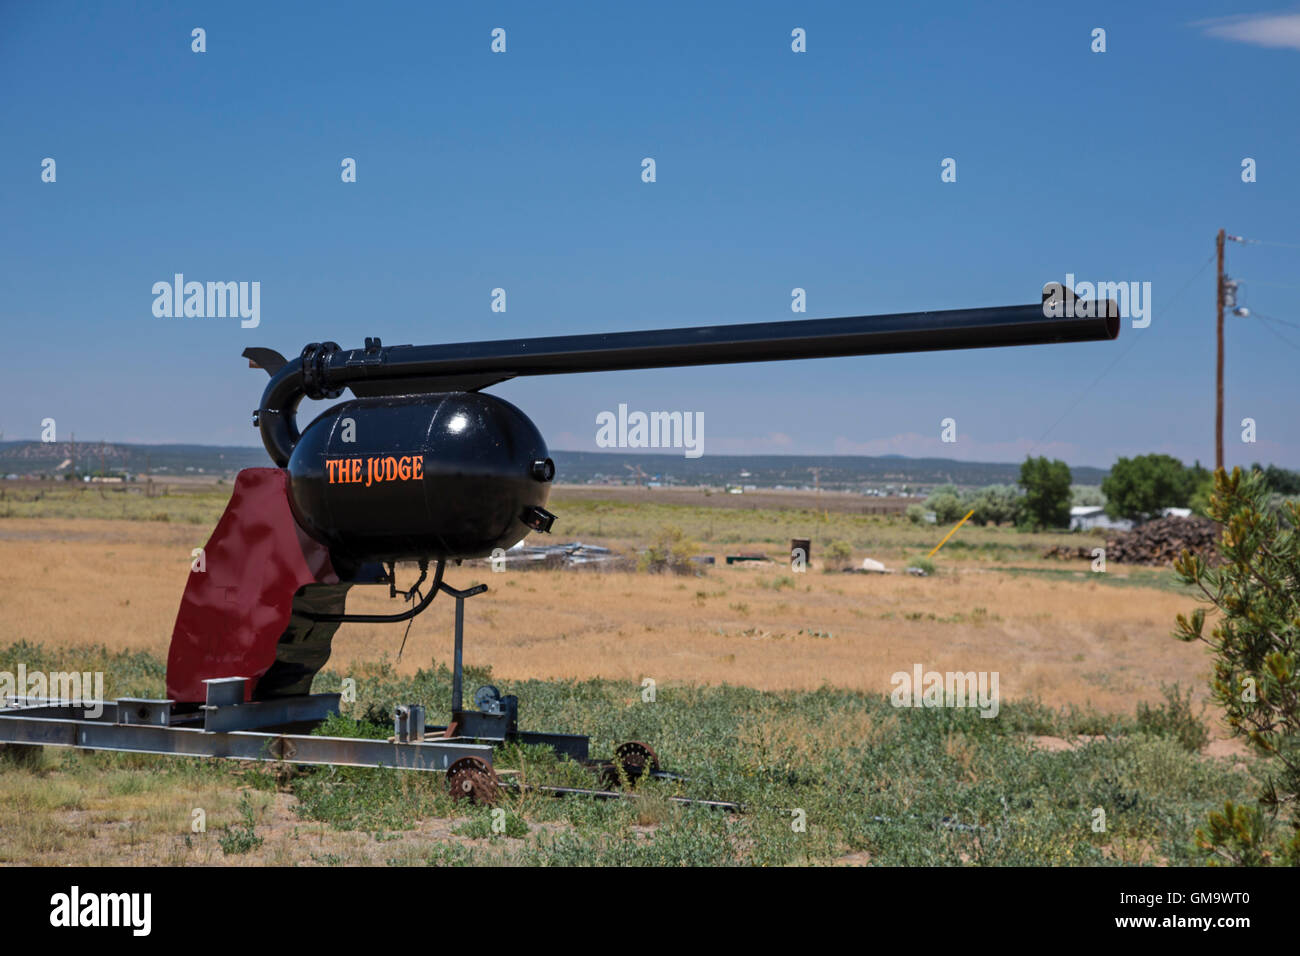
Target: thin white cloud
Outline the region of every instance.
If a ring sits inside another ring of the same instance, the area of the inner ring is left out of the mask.
[[[1300,49],[1300,11],[1291,13],[1245,14],[1199,21],[1194,25],[1202,28],[1206,35],[1237,42],[1266,47]]]

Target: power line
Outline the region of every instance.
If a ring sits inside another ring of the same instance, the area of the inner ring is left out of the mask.
[[[1277,247],[1300,249],[1300,243],[1296,243],[1248,238],[1236,236],[1228,236],[1227,238],[1243,244],[1272,246]]]
[[[1258,311],[1259,310],[1252,310],[1251,315],[1268,321],[1290,326],[1300,329],[1300,323],[1275,317]]]
[[[1263,327],[1288,346],[1300,350],[1300,347],[1284,336],[1272,326],[1277,325],[1283,325],[1300,330],[1300,323],[1284,319],[1280,319],[1256,310],[1251,313],[1252,317],[1258,318],[1264,323]]]
[[[1032,444],[1027,452],[1032,451],[1044,441],[1054,428],[1078,406],[1105,377],[1134,347],[1141,340],[1142,336],[1134,336],[1128,347],[1121,351],[1084,391],[1079,394],[1075,399],[1048,428],[1039,439]]]
[[[1248,286],[1253,285],[1261,285],[1285,288],[1294,289],[1300,289],[1300,284],[1276,282],[1246,278],[1238,278],[1237,281]]]
[[[1263,327],[1285,344],[1294,349],[1300,352],[1300,346],[1286,338],[1278,331],[1272,327],[1272,320],[1264,319],[1264,323]]]
[[[1115,357],[1086,389],[1081,392],[1051,425],[1047,428],[1039,439],[1032,443],[1026,454],[1037,448],[1048,436],[1096,387],[1134,348],[1145,336],[1133,336],[1130,344]],[[1169,301],[1168,305],[1173,305],[1217,256],[1217,252],[1209,256]]]

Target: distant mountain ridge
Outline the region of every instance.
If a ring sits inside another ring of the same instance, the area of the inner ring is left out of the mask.
[[[1020,463],[967,462],[938,458],[908,458],[900,455],[870,456],[708,455],[695,459],[662,454],[636,454],[617,452],[552,451],[560,481],[586,483],[604,477],[636,480],[638,467],[648,479],[670,480],[682,484],[751,484],[762,488],[771,486],[840,488],[931,485],[950,483],[960,486],[982,486],[992,484],[1015,484],[1020,474]],[[1100,484],[1109,470],[1086,466],[1071,469],[1074,484]]]
[[[263,448],[248,446],[216,446],[192,444],[138,444],[107,442],[72,442],[0,441],[0,474],[40,474],[59,475],[74,469],[83,474],[99,472],[141,474],[148,472],[162,476],[195,473],[230,475],[245,467],[270,464]]]
[[[558,482],[567,483],[632,483],[655,480],[665,484],[750,485],[840,489],[930,486],[947,483],[963,486],[1016,483],[1020,463],[967,462],[938,458],[910,458],[893,454],[875,457],[857,456],[711,455],[691,460],[677,455],[604,451],[598,452],[553,450]],[[242,468],[270,465],[264,449],[254,446],[219,446],[188,444],[140,444],[105,442],[66,442],[0,441],[0,475],[65,474],[74,466],[79,473],[110,472],[164,476],[199,474],[229,477]],[[1071,469],[1076,484],[1098,485],[1108,472],[1104,469],[1082,466]]]

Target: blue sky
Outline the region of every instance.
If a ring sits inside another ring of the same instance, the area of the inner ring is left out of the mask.
[[[554,448],[595,449],[596,414],[617,408],[704,411],[706,453],[892,453],[1009,461],[1031,450],[1086,465],[1153,450],[1213,461],[1213,264],[1203,270],[1217,230],[1289,245],[1229,245],[1228,271],[1243,281],[1242,303],[1275,319],[1300,322],[1299,138],[1293,116],[1300,69],[1300,12],[1212,3],[1046,5],[895,4],[385,5],[0,3],[0,317],[5,333],[0,422],[5,438],[36,438],[46,416],[80,440],[257,444],[249,419],[266,379],[238,356],[250,344],[294,354],[308,341],[414,343],[789,319],[791,288],[806,288],[809,317],[1033,302],[1047,280],[1151,281],[1155,306],[1149,329],[1123,328],[1119,342],[528,379],[494,389],[529,412]],[[1229,464],[1263,460],[1300,468],[1300,328],[1229,317],[1226,448]],[[178,272],[195,281],[260,281],[261,321],[154,317],[152,286]],[[957,419],[957,444],[939,442],[943,418]],[[1243,417],[1256,419],[1258,443],[1239,441]],[[357,182],[340,182],[342,158],[357,160]],[[944,157],[957,159],[957,182],[939,181]],[[1257,160],[1258,182],[1241,182],[1242,158]],[[790,51],[793,28],[807,30],[807,53]],[[192,28],[206,29],[207,52],[191,52]],[[1090,52],[1093,28],[1106,29],[1106,53]],[[642,158],[655,158],[657,182],[641,182]],[[506,53],[489,50],[494,27],[506,29]],[[507,290],[507,312],[489,310],[495,287]],[[56,159],[56,182],[41,182],[43,158]]]

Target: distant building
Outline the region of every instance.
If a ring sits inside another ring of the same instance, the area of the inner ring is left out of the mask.
[[[1070,508],[1070,530],[1087,530],[1099,528],[1110,530],[1121,530],[1125,531],[1133,529],[1133,522],[1127,519],[1113,519],[1106,515],[1103,506],[1091,505],[1087,506],[1075,506]]]

